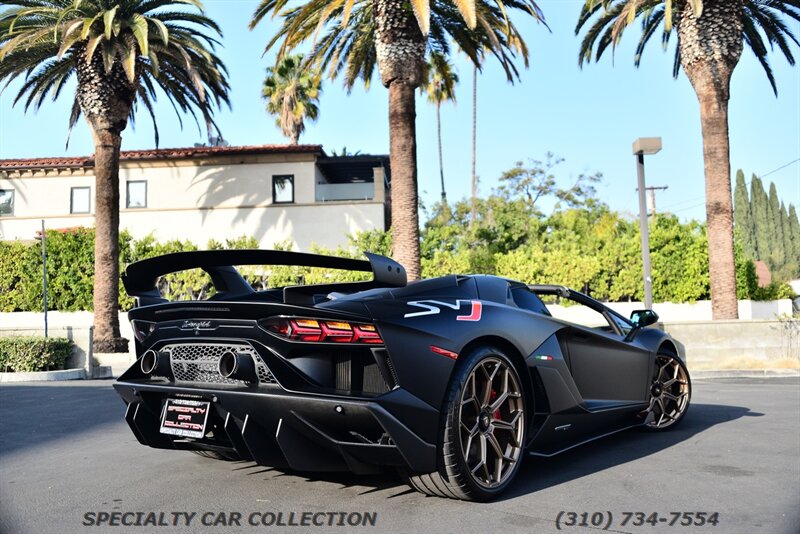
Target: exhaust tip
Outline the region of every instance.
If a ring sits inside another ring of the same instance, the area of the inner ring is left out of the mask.
[[[228,379],[239,380],[247,382],[257,382],[258,380],[253,357],[245,353],[238,353],[231,351],[226,351],[221,356],[218,363],[218,371],[221,377]]]
[[[239,367],[237,355],[230,351],[226,351],[220,358],[218,365],[218,373],[224,378],[233,378]]]
[[[146,375],[150,375],[154,372],[158,365],[159,356],[157,352],[153,350],[147,350],[143,355],[140,362],[140,368],[142,372]]]

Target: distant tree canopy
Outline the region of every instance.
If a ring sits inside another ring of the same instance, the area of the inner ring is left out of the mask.
[[[787,207],[779,198],[775,184],[771,182],[768,195],[760,178],[755,175],[751,178],[749,196],[743,170],[739,170],[737,174],[734,201],[735,238],[741,247],[743,256],[751,260],[761,260],[767,263],[775,280],[786,281],[800,277],[800,224],[795,206],[791,204]]]
[[[440,202],[423,211],[428,216],[421,235],[422,271],[425,278],[451,274],[495,274],[528,283],[550,283],[567,285],[605,301],[640,301],[643,297],[641,251],[638,221],[614,211],[595,197],[594,184],[601,180],[601,174],[581,175],[563,188],[557,176],[558,159],[549,154],[545,161],[520,162],[500,176],[500,185],[486,198],[478,199],[476,220],[471,222],[471,199],[452,203]],[[674,215],[660,214],[650,225],[650,237],[654,299],[658,302],[691,302],[710,298],[707,232],[705,225],[695,221],[683,223]],[[49,305],[61,311],[91,310],[92,300],[94,230],[80,228],[67,231],[48,230],[47,237]],[[0,311],[37,311],[42,309],[41,244],[0,241]],[[241,267],[242,274],[256,290],[287,285],[353,281],[368,278],[370,274],[291,266]],[[791,287],[777,282],[766,288],[758,287],[752,253],[762,241],[744,239],[737,233],[735,252],[737,295],[739,299],[769,300],[792,297]],[[158,282],[159,289],[169,300],[206,299],[215,293],[208,274],[195,269],[163,276]],[[177,240],[159,243],[149,236],[136,240],[125,230],[120,234],[120,266],[162,254],[199,249],[195,243]],[[392,233],[375,230],[351,236],[347,247],[332,249],[313,247],[311,252],[357,258],[365,251],[388,255],[392,249]],[[244,236],[224,242],[208,241],[206,249],[259,247],[257,239]],[[769,199],[758,181],[755,198],[764,198],[765,211],[759,205],[746,203],[752,214],[769,213]],[[792,223],[797,230],[797,216],[793,205],[787,214],[791,242]],[[134,301],[121,292],[119,308],[128,310]],[[273,244],[273,249],[292,250],[291,242]],[[755,225],[749,235],[756,235],[763,225]],[[742,186],[737,188],[737,198],[742,197]],[[737,229],[749,227],[737,221]]]

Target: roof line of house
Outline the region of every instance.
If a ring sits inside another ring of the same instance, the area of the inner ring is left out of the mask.
[[[278,145],[220,146],[208,147],[210,146],[122,151],[120,155],[121,161],[157,160],[235,155],[295,154],[315,154],[324,155],[322,145],[301,145],[282,144]],[[21,159],[0,159],[0,169],[75,168],[94,167],[94,156],[79,156],[77,157],[33,158]]]

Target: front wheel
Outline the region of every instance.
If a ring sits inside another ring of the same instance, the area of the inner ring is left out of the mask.
[[[526,414],[526,400],[522,382],[512,362],[502,351],[493,347],[481,347],[461,356],[449,386],[444,407],[442,437],[438,464],[440,468],[432,473],[409,476],[409,484],[422,493],[465,500],[486,501],[493,499],[509,485],[519,469],[524,449]]]
[[[691,382],[687,368],[683,361],[675,355],[668,353],[659,353],[656,358],[656,366],[654,376],[650,388],[650,402],[647,412],[645,426],[648,430],[657,431],[664,431],[672,428],[682,420],[688,409],[691,397]]]

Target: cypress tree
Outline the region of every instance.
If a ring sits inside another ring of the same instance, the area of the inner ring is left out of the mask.
[[[800,222],[794,205],[790,203],[788,216],[790,231],[793,248],[793,256],[800,264]],[[800,276],[800,271],[795,274]]]
[[[751,205],[746,186],[743,171],[739,169],[736,176],[736,182],[734,198],[734,230],[735,238],[741,245],[744,258],[748,259],[752,259],[756,258],[755,230],[754,223],[751,211]]]
[[[770,248],[770,266],[773,271],[777,271],[784,265],[785,259],[785,253],[783,243],[783,234],[780,216],[780,205],[775,184],[771,182],[770,186],[768,204],[769,228],[769,238],[772,244]]]
[[[780,217],[783,240],[784,258],[784,272],[787,278],[788,279],[792,278],[797,271],[799,258],[794,253],[794,248],[791,236],[791,231],[788,213],[783,201],[781,201],[780,208]]]
[[[751,180],[751,212],[755,230],[756,242],[757,259],[765,261],[769,258],[771,250],[770,246],[769,229],[768,204],[768,199],[763,187],[761,180],[754,174]]]

